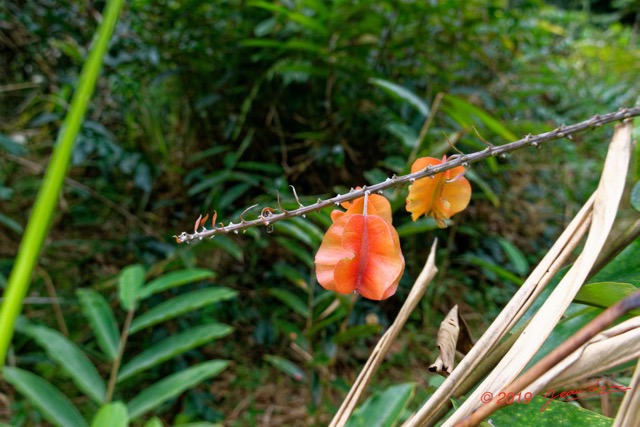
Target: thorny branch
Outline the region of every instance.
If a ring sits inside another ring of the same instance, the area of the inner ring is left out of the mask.
[[[436,166],[430,166],[420,171],[402,176],[393,176],[380,183],[370,186],[364,186],[359,189],[352,189],[349,193],[324,200],[319,199],[315,204],[304,206],[300,203],[294,188],[293,191],[300,208],[286,212],[279,204],[278,210],[282,213],[274,213],[275,209],[267,208],[263,209],[257,219],[248,221],[241,218],[240,222],[236,224],[230,222],[226,226],[220,222],[220,227],[208,229],[204,226],[204,221],[196,221],[196,226],[193,234],[183,232],[175,238],[178,243],[188,243],[205,238],[213,238],[216,234],[233,232],[237,234],[239,230],[244,230],[251,227],[263,225],[269,227],[274,223],[291,217],[300,216],[332,206],[338,206],[343,203],[362,197],[367,193],[380,193],[384,190],[397,186],[411,184],[416,180],[428,176],[432,178],[437,174],[461,166],[466,167],[470,164],[475,163],[490,157],[500,156],[504,157],[507,153],[518,150],[527,146],[538,147],[542,143],[563,138],[571,139],[574,134],[598,127],[606,124],[640,116],[640,107],[623,108],[618,111],[601,115],[596,114],[592,118],[579,123],[567,126],[562,125],[552,131],[536,135],[530,134],[519,140],[499,146],[488,144],[486,149],[470,154],[457,154],[450,157],[448,161]],[[198,225],[203,227],[202,231],[197,231]]]

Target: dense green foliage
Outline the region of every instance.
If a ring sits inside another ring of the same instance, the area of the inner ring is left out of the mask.
[[[517,2],[493,1],[406,2],[400,1],[162,1],[129,1],[115,31],[98,86],[76,144],[68,177],[23,313],[28,320],[16,334],[7,382],[35,373],[60,389],[89,421],[105,396],[68,373],[61,373],[46,338],[50,333],[87,355],[89,378],[108,380],[127,313],[136,307],[114,398],[129,403],[129,414],[151,414],[134,398],[144,390],[220,358],[233,363],[211,382],[194,381],[186,393],[157,402],[152,411],[169,424],[205,419],[251,426],[271,417],[274,425],[324,425],[340,402],[379,333],[393,319],[421,267],[434,237],[440,238],[439,275],[403,341],[383,367],[384,383],[414,382],[417,405],[434,384],[423,371],[435,356],[433,341],[439,321],[453,304],[460,304],[475,331],[482,331],[595,187],[610,128],[476,165],[467,175],[475,188],[471,204],[450,229],[440,231],[430,219],[413,223],[404,211],[405,188],[388,192],[408,266],[396,297],[379,304],[323,292],[315,283],[312,258],[329,223],[329,212],[318,213],[238,235],[220,236],[193,246],[177,246],[170,236],[189,229],[200,213],[217,211],[218,220],[238,222],[246,207],[260,205],[244,215],[253,218],[264,206],[276,207],[276,190],[285,208],[298,206],[288,185],[294,185],[303,203],[409,171],[408,158],[451,152],[443,133],[464,153],[484,148],[483,139],[497,144],[637,103],[640,46],[624,2],[606,13],[559,8],[537,0]],[[0,173],[0,288],[4,288],[47,162],[97,25],[102,2],[5,1],[0,7]],[[13,425],[36,425],[46,414],[3,383],[0,392],[12,399],[8,414]],[[139,291],[117,284],[135,268],[138,282],[158,287]],[[223,365],[204,366],[195,378],[217,375]],[[638,217],[626,204],[621,211],[621,224]],[[404,385],[407,395],[413,395],[413,385]]]

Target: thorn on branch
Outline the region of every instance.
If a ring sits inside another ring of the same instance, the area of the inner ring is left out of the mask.
[[[294,194],[294,196],[300,208],[304,208],[304,206],[300,201],[294,186],[292,185],[290,185]]]
[[[446,134],[446,133],[443,132],[445,139],[450,147],[456,151],[460,156],[464,156],[464,153],[455,147],[455,145],[451,143],[451,142]]]
[[[201,220],[202,218],[202,216],[201,213],[195,222],[194,227],[194,233],[197,233],[198,228]]]
[[[286,214],[290,213],[282,207],[280,201],[280,196],[278,190],[276,190],[277,198],[278,209],[282,212]]]
[[[494,145],[484,139],[479,133],[475,126],[472,126],[473,129],[477,136],[481,141],[487,145],[487,149],[491,150],[492,149],[495,147]],[[527,135],[530,137],[531,135],[532,134]]]
[[[261,212],[260,216],[259,217],[265,226],[269,227],[270,225],[269,221],[267,219],[271,216],[273,211],[275,211],[274,209],[269,207],[265,207]]]
[[[558,133],[557,136],[561,138],[565,136],[565,133],[563,131],[565,127],[564,123],[563,125],[562,123],[558,129]]]
[[[257,204],[255,204],[245,209],[240,215],[241,224],[246,222],[243,217],[248,211],[259,205]]]

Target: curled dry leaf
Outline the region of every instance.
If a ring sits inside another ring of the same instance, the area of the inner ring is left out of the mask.
[[[369,197],[366,213],[364,207],[364,201],[358,199],[348,206],[348,210],[337,215],[332,215],[334,222],[327,231],[315,258],[316,274],[319,284],[326,289],[345,294],[357,292],[367,299],[382,300],[394,294],[404,270],[404,258],[401,251],[398,234],[389,221],[391,213],[389,202],[382,196],[373,195]]]
[[[434,363],[428,369],[432,372],[438,373],[446,377],[453,371],[455,361],[456,349],[465,355],[473,346],[473,342],[466,323],[459,313],[458,307],[456,304],[450,311],[442,322],[437,335],[437,344],[440,354]]]
[[[464,177],[465,169],[463,165],[432,176],[419,179],[409,187],[409,194],[406,200],[406,210],[412,214],[413,222],[423,215],[431,216],[435,219],[439,227],[446,228],[445,220],[465,209],[469,203],[471,196],[471,187],[469,181]],[[447,160],[445,155],[441,160],[429,157],[418,158],[411,167],[411,174],[429,167],[441,164]]]

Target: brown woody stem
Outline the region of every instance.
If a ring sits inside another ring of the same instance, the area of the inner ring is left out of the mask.
[[[568,126],[563,125],[551,131],[536,135],[530,134],[519,140],[499,146],[488,146],[483,150],[470,154],[451,157],[448,161],[436,166],[430,166],[420,171],[402,176],[393,176],[380,183],[370,186],[364,186],[359,189],[353,189],[345,195],[340,195],[306,206],[300,204],[300,208],[290,211],[269,215],[267,225],[289,218],[302,215],[363,197],[365,192],[376,193],[397,186],[409,184],[417,179],[434,175],[461,166],[466,166],[480,161],[490,157],[501,156],[528,146],[537,147],[542,143],[571,136],[578,133],[610,123],[632,118],[640,115],[640,107],[624,108],[618,111],[602,115],[595,115],[590,119]],[[175,237],[178,243],[188,243],[205,238],[212,238],[217,234],[235,232],[256,226],[265,225],[264,217],[259,216],[256,220],[242,221],[236,224],[230,223],[226,226],[216,227],[191,234],[184,232]]]

